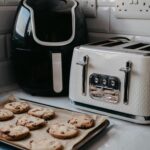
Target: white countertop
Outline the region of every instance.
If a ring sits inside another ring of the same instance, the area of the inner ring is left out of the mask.
[[[124,121],[111,118],[109,118],[110,124],[108,128],[103,132],[95,138],[90,142],[87,145],[85,149],[88,150],[150,150],[150,126],[148,125],[140,125]],[[49,98],[37,97],[31,96],[22,92],[15,92],[15,94],[18,98],[19,97],[33,101],[40,103],[47,104],[53,106],[70,109],[71,110],[73,110],[80,111],[74,108],[74,107],[70,102],[68,98]]]

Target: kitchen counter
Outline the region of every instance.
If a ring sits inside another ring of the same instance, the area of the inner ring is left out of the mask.
[[[150,126],[148,125],[139,125],[132,123],[124,121],[111,118],[109,118],[110,122],[110,124],[108,128],[90,142],[86,145],[85,150],[150,150]],[[70,102],[68,98],[52,98],[34,97],[29,95],[22,92],[14,92],[15,95],[19,97],[40,103],[48,104],[49,105],[58,107],[65,108],[72,110],[78,111],[80,110],[75,109],[71,103],[70,105]],[[0,145],[0,150],[16,150],[6,145],[3,145],[1,142]]]

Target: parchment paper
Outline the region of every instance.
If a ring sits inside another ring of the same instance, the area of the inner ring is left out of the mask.
[[[106,117],[98,115],[91,115],[95,121],[95,125],[93,128],[87,129],[80,129],[80,132],[78,136],[74,138],[70,139],[61,140],[53,137],[49,134],[47,132],[48,127],[52,124],[56,122],[68,122],[69,119],[74,115],[79,115],[82,113],[79,113],[67,110],[43,105],[34,103],[32,102],[28,102],[32,109],[33,108],[38,106],[42,107],[46,107],[50,108],[54,110],[56,114],[55,118],[49,121],[47,121],[47,125],[44,127],[43,128],[31,131],[31,136],[23,140],[17,141],[6,141],[6,143],[21,147],[21,148],[26,149],[30,149],[30,141],[34,140],[49,139],[54,139],[58,141],[64,146],[64,150],[72,150],[76,144],[77,145],[79,143],[88,136],[90,135],[90,133],[100,126],[103,123],[107,120]],[[16,124],[17,119],[27,114],[25,113],[21,114],[15,114],[15,116],[12,120],[6,121],[0,121],[0,127],[2,127],[6,125],[11,125]],[[6,98],[4,100],[0,102],[0,108],[3,108],[6,103],[10,102],[11,101]],[[17,101],[24,101],[22,100],[18,100],[17,98]],[[0,138],[1,141],[5,140]]]

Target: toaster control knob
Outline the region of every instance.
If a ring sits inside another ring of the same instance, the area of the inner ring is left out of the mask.
[[[109,83],[109,88],[116,89],[117,91],[120,87],[119,79],[114,77],[110,77],[108,81]]]
[[[101,85],[103,86],[107,86],[108,84],[108,78],[104,76],[104,77],[101,78]]]
[[[114,87],[115,87],[116,83],[114,80],[111,80],[111,86]]]
[[[102,80],[103,85],[107,85],[107,80],[105,79]]]
[[[94,78],[94,83],[98,84],[99,82],[99,78],[97,77]]]

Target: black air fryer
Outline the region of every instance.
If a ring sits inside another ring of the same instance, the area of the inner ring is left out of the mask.
[[[19,7],[15,25],[12,39],[13,43],[13,59],[16,76],[19,85],[27,92],[33,95],[48,96],[64,96],[68,95],[69,79],[72,54],[74,47],[86,43],[87,34],[84,16],[80,10],[78,4],[75,0],[23,0]]]

